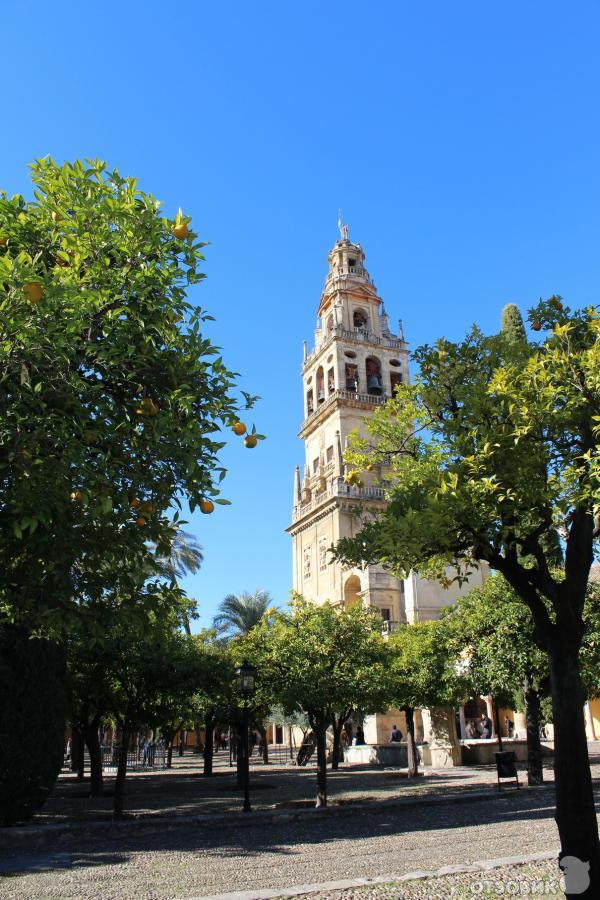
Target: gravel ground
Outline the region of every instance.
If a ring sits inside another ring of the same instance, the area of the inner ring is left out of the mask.
[[[0,897],[12,900],[174,900],[242,890],[277,889],[318,882],[435,870],[445,865],[469,864],[486,859],[557,850],[557,836],[553,816],[553,797],[551,789],[508,794],[485,802],[362,811],[348,809],[347,815],[255,826],[250,815],[246,826],[208,827],[197,826],[123,835],[116,839],[72,835],[34,854],[19,858],[0,855],[0,865],[16,872],[0,880]],[[342,892],[350,896],[451,897],[444,884],[435,879],[428,882]],[[455,876],[447,885],[470,891],[473,876]],[[37,870],[23,871],[37,862]],[[441,883],[442,893],[435,893]]]
[[[174,758],[175,768],[168,772],[136,772],[127,775],[125,807],[131,815],[188,815],[239,812],[242,794],[235,787],[235,777],[228,765],[228,755],[218,754],[214,778],[201,778],[202,761],[198,757]],[[332,803],[356,801],[367,802],[415,795],[436,794],[477,789],[496,784],[496,767],[462,767],[434,770],[426,767],[421,778],[409,780],[400,776],[397,770],[372,769],[343,765],[337,772],[328,771],[328,792]],[[291,808],[307,805],[314,801],[316,790],[316,772],[314,766],[303,768],[258,764],[251,767],[252,804],[255,809]],[[79,782],[65,772],[40,813],[36,815],[33,825],[71,821],[110,820],[112,816],[112,795],[114,788],[114,776],[105,777],[105,797],[90,799],[88,782]],[[595,748],[591,762],[592,777],[600,781],[600,745],[589,745]],[[550,758],[545,764],[544,777],[547,782],[553,781],[552,762]],[[521,765],[520,781],[525,784],[526,776]]]
[[[366,887],[329,892],[325,891],[309,895],[311,900],[376,900],[447,900],[451,898],[462,900],[503,896],[554,897],[563,897],[557,864],[550,862],[524,865],[498,868],[484,873],[466,873],[406,882],[394,882]]]

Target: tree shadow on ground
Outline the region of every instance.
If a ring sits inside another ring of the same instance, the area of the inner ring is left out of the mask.
[[[455,804],[451,803],[409,807],[375,806],[368,810],[348,809],[347,815],[324,813],[293,820],[283,819],[269,823],[256,822],[252,815],[234,824],[193,823],[165,828],[130,830],[124,825],[115,826],[114,834],[104,829],[101,834],[71,835],[68,849],[63,839],[61,850],[69,854],[71,868],[123,864],[133,856],[149,851],[153,853],[200,853],[210,866],[210,858],[217,860],[237,856],[250,859],[266,854],[288,856],[305,852],[312,845],[325,845],[343,841],[360,841],[375,837],[401,835],[432,831],[449,832],[445,837],[451,841],[455,829],[467,834],[470,828],[492,827],[519,821],[537,822],[552,821],[555,814],[552,791],[540,790],[530,794],[516,792],[497,796],[491,792],[489,801]]]

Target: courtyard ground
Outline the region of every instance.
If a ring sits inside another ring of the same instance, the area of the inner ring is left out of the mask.
[[[444,866],[468,866],[482,861],[524,855],[553,856],[558,852],[552,786],[520,791],[506,789],[499,796],[492,784],[496,776],[490,769],[458,771],[422,778],[418,784],[396,782],[385,796],[386,772],[352,772],[344,768],[330,780],[337,800],[372,797],[376,800],[358,805],[343,804],[326,811],[283,809],[270,817],[263,812],[243,817],[226,813],[237,805],[229,793],[221,803],[216,785],[230,776],[218,776],[204,803],[214,796],[221,804],[216,813],[195,821],[188,818],[191,807],[172,795],[170,814],[180,811],[180,822],[157,816],[155,804],[144,805],[155,813],[142,829],[131,821],[113,828],[105,824],[79,821],[78,828],[27,827],[31,840],[19,847],[0,844],[0,897],[14,900],[186,900],[250,890],[256,896],[277,895],[294,886],[310,885],[313,898],[393,897],[403,898],[497,896],[476,891],[483,881],[545,880],[556,888],[558,883],[554,862],[539,860],[518,868],[506,865],[483,874],[478,870],[415,880],[415,872],[435,873]],[[311,797],[315,772],[268,772],[258,777],[289,782],[288,786],[257,789],[253,798],[261,803],[270,790],[276,803],[309,780]],[[133,776],[128,801],[134,802],[134,782],[187,781],[177,769],[171,776]],[[341,887],[330,882],[379,877],[382,883]],[[420,803],[414,792],[432,790],[429,802]],[[595,786],[600,787],[599,759],[594,757]],[[50,832],[36,845],[41,832]],[[410,881],[397,881],[412,872]],[[136,802],[138,814],[144,804]]]

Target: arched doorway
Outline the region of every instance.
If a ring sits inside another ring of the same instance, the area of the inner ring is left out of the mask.
[[[346,580],[344,587],[344,607],[349,608],[357,604],[362,603],[362,597],[360,596],[361,586],[360,578],[357,575],[353,574]]]

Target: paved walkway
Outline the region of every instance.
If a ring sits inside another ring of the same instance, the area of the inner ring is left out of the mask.
[[[192,826],[170,830],[158,827],[151,832],[122,834],[112,838],[105,830],[100,843],[94,835],[75,837],[34,854],[0,857],[2,869],[21,873],[2,877],[0,896],[12,900],[134,900],[169,900],[215,895],[239,890],[282,889],[295,885],[438,869],[444,865],[469,864],[488,858],[557,851],[557,836],[553,816],[553,791],[549,789],[508,793],[498,798],[491,792],[489,802],[414,806],[409,809],[374,807],[372,811],[347,809],[349,813],[255,826],[251,815],[245,824],[216,827]]]
[[[130,815],[199,815],[240,811],[241,795],[235,784],[235,775],[228,765],[228,754],[219,754],[215,762],[215,775],[209,779],[202,778],[202,760],[197,756],[175,757],[172,771],[130,773],[127,777],[125,807]],[[328,771],[328,789],[331,803],[370,802],[403,797],[445,794],[449,791],[479,790],[496,784],[496,767],[464,767],[434,770],[426,768],[422,777],[412,780],[402,777],[397,770],[358,768],[342,764],[337,772]],[[258,762],[251,767],[252,805],[256,810],[293,809],[312,806],[316,793],[316,772],[313,765],[301,768],[273,765],[265,766]],[[114,787],[114,775],[105,778],[105,797],[90,799],[88,782],[77,782],[72,775],[65,773],[42,810],[34,819],[34,824],[110,820],[112,816],[112,794]],[[590,744],[593,778],[600,780],[600,745]],[[550,759],[545,766],[544,778],[549,782],[554,779]],[[521,782],[525,783],[525,773],[521,772]]]

